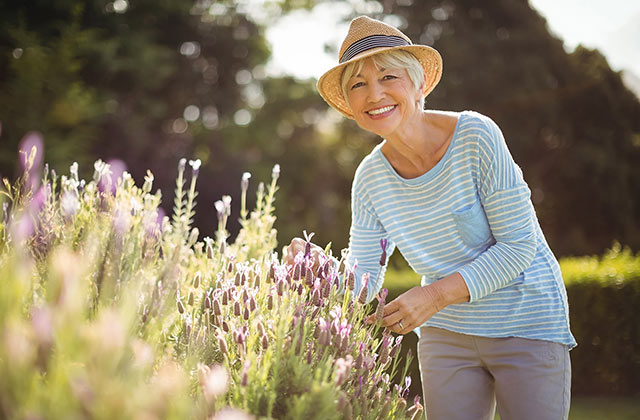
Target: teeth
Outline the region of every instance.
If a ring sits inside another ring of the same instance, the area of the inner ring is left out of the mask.
[[[384,107],[369,111],[367,112],[371,115],[378,115],[389,111],[393,109],[395,107],[393,106],[388,106]]]

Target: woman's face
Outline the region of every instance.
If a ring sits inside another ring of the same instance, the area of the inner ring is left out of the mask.
[[[420,106],[421,90],[415,87],[405,68],[387,69],[377,68],[371,59],[365,59],[361,71],[350,78],[347,84],[347,98],[355,119],[359,126],[384,138],[399,132],[413,119],[420,116],[422,110]]]

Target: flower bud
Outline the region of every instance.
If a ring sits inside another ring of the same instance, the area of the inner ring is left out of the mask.
[[[186,311],[185,310],[184,306],[180,299],[177,300],[177,305],[178,311],[181,315],[182,314]]]
[[[347,276],[347,282],[348,288],[352,291],[354,290],[355,286],[355,276],[354,272],[349,270]]]
[[[363,284],[363,286],[361,290],[359,295],[358,300],[361,304],[365,304],[367,300],[368,294],[368,285],[369,277],[368,273],[365,273],[362,278]]]
[[[226,306],[228,304],[229,298],[229,292],[226,288],[222,294],[222,298],[221,303]]]
[[[320,292],[318,288],[314,288],[312,294],[312,299],[311,297],[312,303],[316,306],[320,306],[322,301],[321,299]]]
[[[293,280],[300,280],[302,274],[301,273],[301,265],[300,263],[296,263],[294,266],[293,275]]]
[[[189,294],[187,302],[189,306],[193,306],[194,302],[194,295],[192,290]]]
[[[233,305],[233,312],[235,316],[240,316],[242,315],[240,303],[236,300]]]
[[[269,310],[272,310],[273,308],[273,297],[270,293],[267,297],[267,306]]]
[[[227,322],[226,321],[222,321],[222,325],[221,323],[222,328],[225,332],[229,332],[230,330],[230,328]]]
[[[197,242],[199,234],[199,229],[196,227],[194,227],[191,231],[188,239],[187,246],[190,247]]]
[[[307,362],[310,366],[312,364],[313,360],[313,343],[310,343],[307,354]]]
[[[198,270],[194,276],[193,283],[194,288],[199,288],[201,279],[201,272],[199,271]]]
[[[250,312],[247,306],[246,308],[245,306],[243,314],[243,318],[246,322],[248,320],[250,316]]]
[[[213,301],[213,313],[217,316],[218,316],[222,315],[222,311],[221,306],[217,298],[214,298]]]
[[[391,400],[388,395],[385,399],[385,400],[380,412],[380,418],[387,418],[391,407]]]
[[[278,296],[283,296],[284,292],[284,284],[285,282],[281,280],[277,280],[276,283],[277,288],[277,292]]]
[[[330,296],[331,288],[331,283],[330,281],[326,281],[323,286],[322,289],[322,293],[323,297],[327,298]]]
[[[266,334],[266,330],[262,321],[258,321],[257,326],[258,331],[261,336]]]
[[[228,353],[228,349],[226,341],[223,336],[219,335],[218,338],[218,345],[221,353],[224,354]]]
[[[353,359],[351,355],[348,355],[344,358],[340,358],[335,361],[334,378],[337,386],[342,385],[348,377]]]
[[[403,398],[399,398],[397,405],[398,410],[397,411],[401,413],[405,411],[406,407],[406,400]]]
[[[267,335],[266,334],[262,334],[261,337],[261,344],[263,349],[265,350],[267,349],[269,344]]]
[[[385,365],[388,361],[389,359],[389,349],[388,345],[385,345],[383,340],[383,344],[382,347],[380,351],[379,361],[381,365]]]
[[[211,240],[206,244],[206,254],[208,259],[213,259],[214,253],[214,252]]]
[[[206,296],[204,300],[205,308],[206,309],[211,309],[211,298],[208,296]]]
[[[235,286],[240,286],[242,284],[242,280],[241,273],[239,272],[237,272],[235,276]]]
[[[305,284],[308,284],[306,285],[311,286],[314,282],[314,275],[312,270],[310,269],[309,268],[306,272],[305,279]]]
[[[248,172],[244,172],[242,175],[241,184],[241,188],[242,192],[246,193],[249,183],[249,179],[251,178],[251,174]]]
[[[329,332],[330,331],[322,331],[318,340],[319,344],[321,344],[325,346],[329,346],[331,343],[331,336]]]

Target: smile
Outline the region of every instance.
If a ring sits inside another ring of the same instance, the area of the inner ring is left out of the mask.
[[[391,106],[387,106],[368,111],[366,111],[367,114],[372,115],[378,115],[386,113],[392,110],[397,106],[393,105],[389,105]]]

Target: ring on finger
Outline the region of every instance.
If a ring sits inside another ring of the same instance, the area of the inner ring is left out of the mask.
[[[397,323],[400,327],[401,330],[404,330],[404,326],[402,322],[402,320],[399,320]]]

